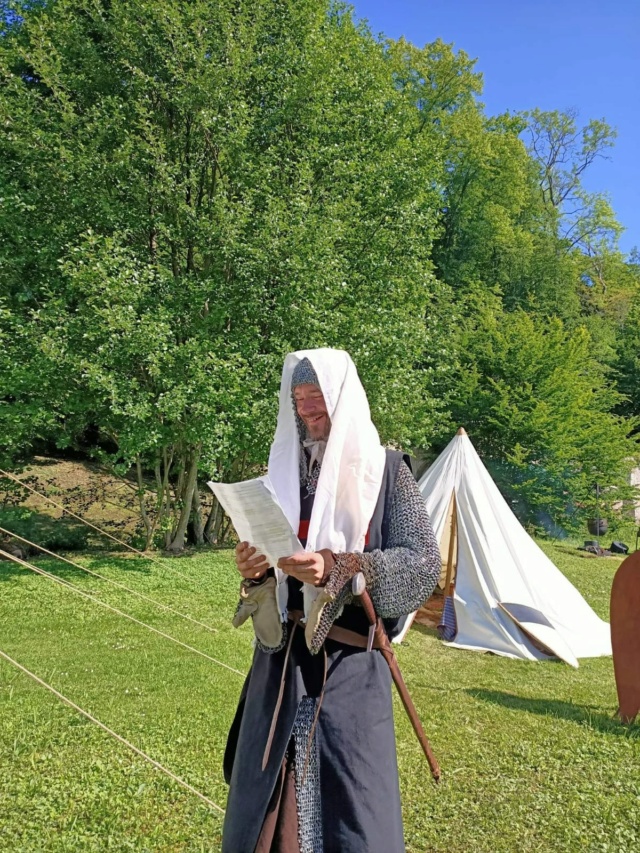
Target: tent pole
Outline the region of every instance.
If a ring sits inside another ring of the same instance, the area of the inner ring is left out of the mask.
[[[454,549],[457,544],[457,505],[455,491],[452,494],[451,506],[452,506],[451,518],[450,535],[447,562],[447,569],[445,581],[445,597],[451,595],[450,588],[453,572]]]

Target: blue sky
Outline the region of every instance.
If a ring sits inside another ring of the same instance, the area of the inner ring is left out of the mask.
[[[471,0],[351,0],[357,18],[366,18],[373,32],[395,38],[402,36],[421,47],[439,37],[477,59],[476,69],[484,75],[483,101],[488,114],[531,109],[556,110],[577,109],[581,124],[600,117],[618,130],[618,137],[609,159],[595,162],[583,180],[587,190],[607,193],[620,222],[626,229],[621,238],[621,248],[627,252],[640,243],[640,0]]]

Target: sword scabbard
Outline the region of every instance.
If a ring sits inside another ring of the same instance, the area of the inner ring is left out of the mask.
[[[392,677],[412,726],[422,748],[429,765],[434,782],[438,782],[441,775],[441,770],[433,752],[403,678],[392,647],[381,620],[376,614],[369,592],[365,589],[358,595],[370,625],[374,626],[376,643],[383,655],[389,667]]]

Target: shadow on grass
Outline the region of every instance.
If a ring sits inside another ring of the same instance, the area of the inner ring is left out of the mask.
[[[24,573],[30,571],[12,562],[0,557],[0,582],[5,581],[13,580]]]
[[[153,561],[143,556],[132,555],[127,557],[118,557],[114,556],[104,557],[87,554],[85,556],[90,558],[87,562],[87,568],[98,572],[102,569],[112,568],[116,568],[125,572],[133,572],[142,573],[147,575],[162,572],[162,567],[154,567]]]
[[[560,700],[548,699],[537,699],[499,691],[467,688],[463,691],[473,698],[499,705],[514,710],[567,720],[586,725],[595,730],[605,733],[625,737],[640,739],[640,721],[630,725],[625,725],[612,715],[607,714],[595,706],[584,706]]]
[[[139,575],[162,574],[162,569],[154,567],[152,563],[142,558],[136,559],[115,557],[86,559],[88,555],[86,553],[82,555],[86,563],[85,568],[97,573],[101,573],[108,569],[116,568],[130,574],[134,572]],[[92,577],[80,568],[69,565],[61,559],[37,552],[35,548],[30,548],[30,554],[25,558],[27,562],[64,580],[72,582],[76,579]],[[0,556],[0,582],[5,581],[29,574],[31,570],[8,559]],[[77,554],[65,552],[62,556],[73,562],[79,562]],[[118,581],[117,577],[111,579]]]

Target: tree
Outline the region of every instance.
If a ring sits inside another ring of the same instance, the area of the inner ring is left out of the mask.
[[[431,275],[429,258],[436,225],[443,168],[441,124],[471,95],[468,61],[440,43],[420,51],[405,44],[379,43],[344,8],[315,0],[257,0],[253,3],[169,0],[159,5],[145,0],[60,0],[50,5],[15,4],[22,19],[0,43],[1,104],[5,135],[0,143],[0,180],[4,197],[12,200],[0,219],[0,249],[8,310],[25,332],[20,345],[25,367],[21,381],[8,390],[8,409],[26,447],[32,431],[72,444],[89,424],[97,425],[102,441],[95,451],[121,471],[137,471],[148,544],[163,527],[168,548],[181,549],[190,516],[202,536],[197,476],[239,477],[263,462],[274,423],[280,365],[287,350],[328,344],[349,348],[360,368],[383,439],[403,445],[424,442],[445,406],[414,379],[414,366],[427,360],[435,374],[446,361],[446,345],[421,323],[432,295],[442,291]],[[45,425],[28,426],[20,415],[36,408],[49,414]],[[150,474],[157,487],[153,506],[142,498]]]
[[[453,287],[457,299],[464,303],[467,291],[482,288],[500,295],[503,303],[509,310],[519,308],[544,314],[558,315],[568,320],[579,317],[581,309],[580,292],[583,288],[574,253],[568,252],[557,234],[558,213],[545,206],[539,187],[539,166],[527,150],[521,136],[527,125],[525,117],[518,115],[504,115],[493,118],[484,117],[480,104],[472,103],[450,120],[447,126],[447,166],[441,231],[434,247],[434,258],[438,275]]]
[[[526,122],[525,138],[528,144],[528,149],[538,169],[538,182],[541,200],[557,239],[557,252],[573,262],[573,277],[579,297],[588,301],[593,288],[606,288],[605,270],[611,257],[619,255],[618,242],[622,229],[605,194],[599,192],[589,193],[582,184],[584,174],[597,159],[608,159],[608,150],[612,148],[617,134],[604,120],[593,119],[581,128],[577,123],[578,115],[575,110],[544,112],[539,109],[522,115]]]
[[[531,225],[531,211],[534,187],[532,165],[519,135],[523,125],[519,119],[505,116],[489,120],[483,115],[479,104],[473,102],[449,120],[447,127],[447,167],[441,232],[434,248],[434,258],[439,275],[459,292],[480,280],[487,288],[503,290],[513,279],[518,277],[532,252],[534,243]]]
[[[495,306],[479,305],[476,317],[466,323],[461,342],[461,365],[457,398],[453,414],[458,423],[463,424],[495,473],[502,490],[511,497],[520,517],[536,524],[545,516],[575,524],[592,511],[594,482],[608,489],[609,504],[620,498],[639,450],[637,443],[627,437],[632,422],[609,411],[621,399],[612,381],[592,355],[591,340],[587,329],[568,330],[558,318],[546,320],[534,317],[520,310],[508,313]]]
[[[615,364],[619,390],[623,396],[618,407],[620,414],[637,419],[640,415],[640,259],[637,252],[632,254],[627,265],[627,274],[633,285],[624,289],[624,296],[630,293],[632,297],[632,304],[628,306],[624,304],[621,312],[616,343],[617,358]]]
[[[485,117],[477,101],[481,82],[468,56],[439,41],[420,49],[404,41],[376,40],[344,7],[329,0],[236,0],[152,3],[148,0],[57,0],[53,3],[16,2],[0,42],[0,191],[5,202],[0,211],[0,341],[0,427],[7,436],[6,464],[20,460],[40,438],[87,448],[114,469],[137,478],[145,541],[182,549],[190,520],[198,541],[224,535],[221,511],[203,519],[199,483],[204,478],[238,479],[262,469],[274,425],[280,367],[287,350],[327,345],[348,348],[360,370],[383,441],[402,447],[426,447],[463,415],[497,459],[511,458],[521,476],[543,458],[553,480],[530,500],[560,506],[559,479],[569,477],[572,499],[580,501],[594,441],[574,411],[578,403],[594,407],[593,429],[611,430],[611,456],[601,472],[616,481],[628,423],[608,413],[617,400],[606,369],[618,356],[616,337],[633,303],[635,279],[614,245],[617,226],[604,197],[584,197],[580,182],[585,168],[611,144],[612,133],[602,121],[579,132],[571,114]],[[504,366],[519,361],[517,327],[529,360],[519,376]],[[567,439],[565,423],[573,423],[582,439]],[[529,129],[530,151],[520,137]]]

